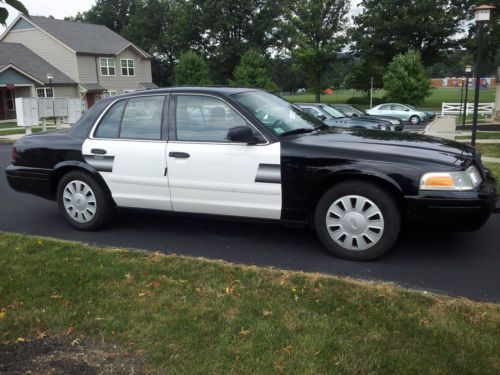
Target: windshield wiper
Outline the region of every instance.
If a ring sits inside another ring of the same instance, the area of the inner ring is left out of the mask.
[[[290,130],[280,134],[280,137],[292,135],[299,134],[308,133],[312,132],[317,129],[311,128],[299,128],[291,130]]]

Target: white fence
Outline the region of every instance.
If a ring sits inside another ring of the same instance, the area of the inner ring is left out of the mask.
[[[441,115],[456,115],[463,114],[465,107],[463,103],[442,103],[442,110]],[[494,109],[494,103],[479,103],[478,108],[478,114],[484,115],[488,115],[492,116]],[[474,104],[472,103],[467,103],[467,114],[473,114]]]

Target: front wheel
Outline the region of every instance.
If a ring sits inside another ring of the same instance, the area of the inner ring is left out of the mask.
[[[58,206],[61,213],[70,224],[77,229],[89,231],[97,229],[101,227],[107,223],[112,213],[113,209],[109,199],[97,181],[89,175],[83,172],[76,171],[70,172],[63,176],[59,183],[57,193]]]
[[[412,115],[414,116],[411,116],[409,120],[410,124],[414,125],[418,125],[420,122],[420,118],[416,115]]]
[[[399,207],[394,198],[384,189],[377,184],[361,181],[350,181],[341,183],[327,191],[318,203],[315,213],[315,225],[318,236],[329,251],[342,258],[354,260],[370,260],[379,257],[391,249],[399,235],[401,227],[401,215]]]

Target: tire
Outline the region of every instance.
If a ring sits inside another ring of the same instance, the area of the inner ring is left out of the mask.
[[[74,171],[66,174],[62,177],[58,185],[57,194],[58,207],[61,213],[70,224],[77,229],[85,231],[92,231],[102,227],[108,223],[113,213],[113,207],[110,200],[105,192],[98,182],[92,177],[86,173],[78,171]]]
[[[419,124],[421,120],[420,120],[419,116],[415,115],[414,115],[412,116],[411,116],[409,120],[410,124],[414,125],[418,125]]]
[[[315,211],[315,226],[317,234],[321,241],[328,250],[335,255],[350,260],[371,260],[381,256],[390,250],[398,238],[401,228],[401,211],[395,199],[382,187],[374,183],[356,180],[352,180],[340,183],[327,191],[319,201]]]

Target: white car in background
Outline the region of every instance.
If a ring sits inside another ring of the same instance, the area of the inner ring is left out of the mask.
[[[395,103],[386,103],[375,106],[371,109],[366,110],[367,113],[371,115],[382,115],[396,117],[400,119],[404,122],[408,122],[413,125],[417,125],[422,122],[428,121],[429,117],[427,113],[407,105]]]

